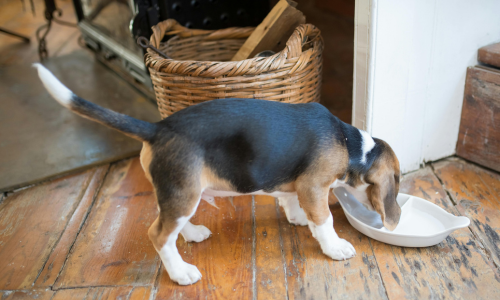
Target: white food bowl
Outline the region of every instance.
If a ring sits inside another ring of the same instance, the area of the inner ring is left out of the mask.
[[[350,224],[360,232],[376,240],[389,244],[406,247],[426,247],[436,245],[445,239],[449,234],[455,230],[469,226],[470,221],[467,217],[461,216],[457,217],[449,213],[440,207],[432,203],[421,198],[401,193],[399,193],[397,199],[402,211],[399,223],[395,230],[391,232],[384,227],[378,229],[365,224],[354,217],[342,206],[342,201],[339,201],[343,209]],[[348,196],[343,193],[349,193],[344,189],[333,189],[337,198]],[[341,190],[344,195],[339,194]]]

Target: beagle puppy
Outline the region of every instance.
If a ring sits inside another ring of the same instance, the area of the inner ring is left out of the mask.
[[[212,202],[214,197],[245,195],[270,195],[278,198],[290,223],[309,227],[325,255],[337,260],[344,260],[353,257],[356,253],[352,245],[337,235],[333,226],[333,219],[328,204],[328,195],[332,187],[342,184],[358,190],[365,195],[363,202],[370,209],[379,213],[386,228],[392,230],[398,225],[401,210],[396,201],[399,188],[400,172],[398,159],[389,145],[380,139],[372,138],[369,134],[341,121],[318,103],[290,104],[254,99],[219,99],[192,106],[176,113],[157,123],[150,123],[117,113],[89,102],[75,95],[55,78],[46,68],[39,64],[35,64],[40,78],[49,93],[61,104],[77,114],[108,126],[143,142],[140,160],[147,178],[152,182],[158,201],[159,215],[147,232],[171,279],[181,285],[193,284],[201,279],[202,275],[196,267],[183,261],[176,247],[176,241],[180,232],[186,241],[200,242],[211,236],[211,231],[203,225],[195,225],[189,222],[202,199]]]

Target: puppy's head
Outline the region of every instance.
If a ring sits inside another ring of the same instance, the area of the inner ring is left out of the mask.
[[[396,200],[399,191],[400,173],[399,161],[391,147],[385,142],[379,139],[374,139],[379,149],[378,154],[364,177],[365,182],[369,185],[366,189],[366,194],[369,201],[372,205],[374,210],[380,214],[384,226],[391,231],[395,229],[399,222],[401,213],[401,209]]]

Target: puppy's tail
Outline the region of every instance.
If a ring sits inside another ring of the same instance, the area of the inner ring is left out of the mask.
[[[117,130],[136,139],[143,141],[151,141],[155,136],[157,129],[157,125],[130,117],[99,106],[77,96],[59,81],[52,73],[39,63],[32,64],[38,70],[38,74],[43,84],[52,97],[68,109],[82,116]]]

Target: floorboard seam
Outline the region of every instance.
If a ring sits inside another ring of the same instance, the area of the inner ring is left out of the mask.
[[[155,299],[159,289],[160,279],[161,281],[162,266],[162,262],[160,258],[160,262],[159,266],[155,280],[149,299],[149,300],[153,300]],[[158,255],[157,256],[158,258]]]
[[[125,299],[129,300],[130,298],[130,296],[136,287],[132,287],[129,292]]]
[[[74,210],[69,218],[64,228],[61,232],[57,240],[52,247],[51,251],[48,253],[47,257],[39,271],[32,284],[32,286],[34,285],[45,268],[46,265],[49,260],[51,255],[61,240],[61,239],[66,231],[69,224],[74,213],[75,213],[92,181],[92,180],[95,175],[97,171],[97,168],[92,175],[91,175],[85,188],[81,190],[79,197],[78,195],[79,200],[76,205]]]
[[[51,297],[50,300],[54,299],[57,293],[58,292],[54,292]]]
[[[252,218],[252,272],[252,288],[253,294],[252,299],[255,300],[257,299],[257,295],[256,276],[256,227],[255,206],[255,196],[252,195],[252,214],[251,212]]]
[[[453,198],[451,194],[445,186],[444,182],[442,180],[439,176],[436,171],[433,163],[431,163],[430,166],[432,171],[434,175],[438,180],[442,188],[448,196],[454,207],[456,208],[457,204],[454,198]],[[458,209],[457,210],[458,212]]]
[[[150,285],[145,285],[141,284],[137,285],[131,284],[125,285],[102,285],[82,286],[73,286],[57,288],[53,288],[50,290],[54,291],[69,290],[83,289],[102,288],[121,288],[125,287],[134,288],[142,287],[147,288],[151,288],[154,286]],[[28,292],[34,290],[13,290],[16,291],[24,291]]]
[[[97,187],[93,196],[93,198],[90,205],[81,222],[77,232],[68,250],[65,260],[54,281],[54,285],[55,285],[64,269],[69,258],[72,250],[81,231],[86,221],[96,202],[101,189],[105,182],[111,168],[111,164],[109,164],[104,174],[100,183]],[[51,290],[55,290],[52,285]],[[89,183],[89,187],[91,182],[93,178],[92,178]],[[38,278],[38,277],[41,273],[37,276],[35,283]],[[87,191],[85,190],[84,194]],[[83,197],[84,193],[82,196]],[[43,267],[42,270],[43,272]]]
[[[153,287],[150,285],[132,285],[128,284],[130,285],[104,285],[82,286],[74,286],[58,288],[42,287],[41,288],[33,287],[30,289],[20,289],[4,290],[0,290],[0,293],[11,292],[9,293],[20,292],[25,292],[25,293],[41,291],[53,291],[55,292],[63,290],[83,289],[102,288],[114,288],[127,287],[136,288],[140,287],[149,288]]]
[[[280,245],[280,250],[282,258],[284,274],[285,287],[286,293],[286,299],[288,300],[289,298],[288,288],[287,275],[286,260],[284,252],[284,246],[283,239],[281,234],[282,232],[281,228],[279,204],[278,205],[278,200],[279,199],[275,198],[275,203],[276,213],[278,224],[279,241]]]
[[[375,252],[371,243],[371,239],[367,237],[369,245],[373,255],[377,268],[382,285],[383,286],[386,297],[386,299],[389,299],[389,297],[386,286],[384,280],[384,279],[380,270],[380,267],[377,258],[375,254]]]
[[[481,244],[482,245],[478,248],[482,249],[482,251],[487,260],[492,263],[494,267],[495,267],[497,272],[500,272],[500,267],[495,261],[492,257],[493,257],[493,252],[487,247],[486,242],[485,244],[479,235],[478,236],[474,229],[469,226],[469,229],[471,233],[475,240]]]

